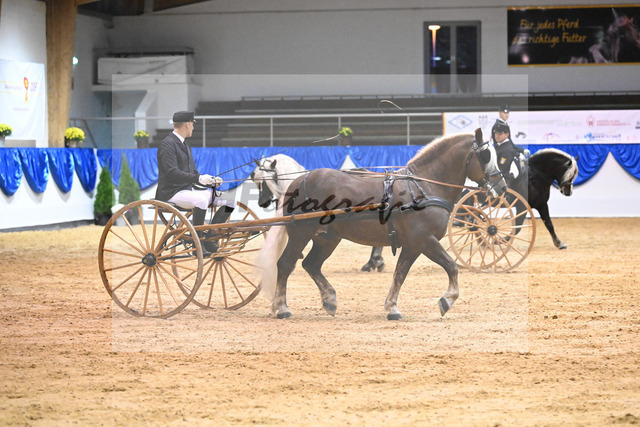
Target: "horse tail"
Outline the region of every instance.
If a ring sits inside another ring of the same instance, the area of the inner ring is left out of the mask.
[[[288,237],[285,226],[272,226],[268,232],[265,242],[258,254],[256,265],[258,271],[258,275],[262,275],[260,285],[262,294],[272,302],[275,296],[277,277],[277,263],[285,248],[288,240]],[[276,212],[276,216],[282,216],[283,210],[280,206]]]

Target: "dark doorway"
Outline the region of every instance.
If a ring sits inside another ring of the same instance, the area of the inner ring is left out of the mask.
[[[480,84],[479,80],[480,70],[479,54],[480,48],[480,22],[476,21],[466,22],[425,22],[424,27],[424,57],[425,93],[474,93],[480,91]]]

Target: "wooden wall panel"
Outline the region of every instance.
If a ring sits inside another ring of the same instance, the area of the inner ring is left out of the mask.
[[[47,0],[46,32],[47,44],[47,75],[49,147],[64,147],[64,131],[68,127],[70,106],[72,75],[72,65],[77,9],[76,0]]]

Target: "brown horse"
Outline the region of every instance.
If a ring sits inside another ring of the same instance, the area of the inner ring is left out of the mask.
[[[439,242],[445,234],[451,209],[460,196],[466,177],[480,184],[496,196],[506,190],[506,184],[497,167],[495,150],[487,143],[482,143],[482,133],[478,130],[475,135],[468,133],[446,136],[434,141],[417,153],[404,169],[393,174],[351,174],[330,169],[318,169],[293,181],[284,197],[284,215],[295,215],[300,213],[368,205],[384,201],[387,209],[350,213],[313,220],[295,221],[283,227],[272,227],[258,259],[262,269],[262,289],[268,295],[272,292],[272,312],[279,318],[287,318],[292,315],[286,303],[286,290],[287,280],[307,243],[313,239],[313,247],[303,261],[302,266],[314,280],[320,291],[324,309],[334,316],[337,308],[336,292],[321,272],[321,267],[343,238],[367,246],[389,246],[402,248],[394,274],[393,281],[384,305],[389,321],[403,318],[396,305],[400,289],[410,268],[419,255],[423,254],[446,270],[449,278],[449,288],[439,300],[440,313],[444,316],[458,297],[458,267]],[[282,230],[286,227],[288,238]]]

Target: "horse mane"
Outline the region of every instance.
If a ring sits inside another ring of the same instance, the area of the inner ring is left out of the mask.
[[[566,168],[563,175],[560,179],[562,181],[567,181],[575,179],[578,173],[578,169],[576,160],[574,157],[567,153],[558,149],[552,148],[544,148],[531,155],[529,159],[529,163],[535,165],[537,161],[549,156],[559,156],[565,159],[570,162],[569,167]]]
[[[450,135],[445,135],[438,138],[429,143],[419,150],[407,164],[407,167],[412,164],[418,166],[423,165],[435,159],[438,159],[442,153],[449,145],[463,137],[473,137],[473,134],[469,133],[458,133]]]

